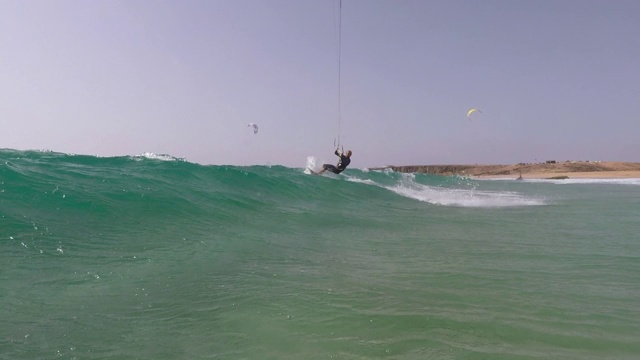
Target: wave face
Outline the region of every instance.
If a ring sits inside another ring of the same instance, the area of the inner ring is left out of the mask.
[[[636,340],[639,261],[637,214],[640,203],[633,181],[563,183],[500,181],[478,181],[465,178],[350,169],[340,175],[311,176],[299,169],[276,166],[203,166],[164,154],[106,157],[4,149],[0,153],[0,316],[6,326],[0,327],[0,357],[15,359],[50,358],[361,358],[560,358],[569,359],[634,358],[640,353]]]

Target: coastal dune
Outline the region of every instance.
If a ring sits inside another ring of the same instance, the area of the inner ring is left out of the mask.
[[[442,175],[454,175],[493,178],[502,178],[515,177],[543,179],[550,178],[640,178],[640,163],[632,162],[603,162],[581,161],[564,161],[562,162],[528,163],[522,163],[511,165],[433,165],[389,166],[371,169],[376,170],[389,168],[397,172],[424,173]]]

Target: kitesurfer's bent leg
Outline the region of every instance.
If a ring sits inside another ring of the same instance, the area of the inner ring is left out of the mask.
[[[322,174],[324,172],[328,170],[335,174],[339,174],[343,171],[341,171],[336,167],[330,164],[326,164],[322,165],[322,170],[318,171],[318,174]]]
[[[323,164],[323,169],[318,172],[318,174],[321,174],[327,170],[336,174],[339,174],[341,171],[333,165],[331,164]]]

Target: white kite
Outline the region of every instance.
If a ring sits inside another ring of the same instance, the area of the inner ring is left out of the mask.
[[[246,126],[254,128],[253,129],[253,133],[256,134],[258,133],[258,125],[254,123],[250,123]]]

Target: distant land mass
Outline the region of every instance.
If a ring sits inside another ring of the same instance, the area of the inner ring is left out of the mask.
[[[479,177],[519,177],[520,175],[524,178],[567,178],[571,177],[588,178],[640,178],[640,162],[612,162],[590,161],[548,161],[544,163],[520,163],[512,165],[422,165],[398,166],[392,165],[369,169],[374,170],[391,169],[396,172],[415,173],[423,173],[441,175],[453,175]]]

